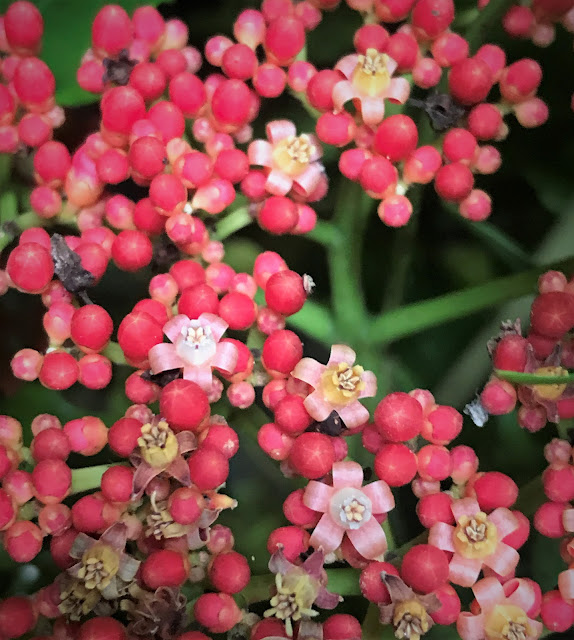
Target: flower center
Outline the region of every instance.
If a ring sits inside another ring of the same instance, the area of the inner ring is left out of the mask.
[[[396,605],[393,617],[393,625],[395,629],[395,637],[400,640],[404,639],[411,640],[419,640],[421,636],[427,632],[430,626],[426,610],[420,603],[415,600],[406,600]]]
[[[560,384],[537,384],[532,387],[538,398],[552,401],[557,400],[563,393],[567,385],[564,383]],[[535,370],[535,375],[554,376],[561,376],[568,375],[568,371],[562,367],[557,366],[555,367],[549,366],[547,367],[541,367]]]
[[[202,325],[198,320],[192,320],[189,325],[182,328],[181,332],[181,336],[176,342],[176,352],[186,363],[192,366],[198,366],[207,363],[210,359],[214,357],[216,350],[216,343],[213,337],[211,327]]]
[[[370,500],[363,492],[356,488],[346,487],[336,492],[333,496],[330,503],[330,515],[337,524],[347,529],[358,529],[371,518],[372,512],[372,504]]]
[[[78,571],[77,575],[79,579],[83,581],[86,589],[90,590],[95,589],[102,590],[106,588],[119,570],[120,560],[118,555],[112,548],[107,545],[101,544],[96,544],[85,552],[82,557],[82,566]]]
[[[167,501],[156,502],[156,493],[154,491],[151,497],[151,510],[146,519],[146,536],[152,536],[157,540],[184,536],[187,531],[186,527],[175,522],[167,508]]]
[[[357,63],[352,78],[353,85],[358,88],[363,92],[372,97],[376,96],[386,90],[390,86],[391,77],[388,68],[389,56],[383,53],[379,53],[375,48],[369,48],[364,55],[359,55]]]
[[[177,457],[179,448],[177,440],[173,432],[166,421],[161,420],[156,424],[148,423],[143,425],[141,429],[141,435],[138,439],[138,443],[142,457],[149,465],[155,468],[166,467]]]
[[[344,361],[333,367],[329,367],[323,374],[322,381],[323,392],[327,401],[336,405],[345,405],[356,399],[359,395],[360,391],[364,388],[364,384],[361,379],[364,369],[360,365],[351,366]]]
[[[532,633],[527,616],[523,609],[514,605],[507,604],[505,605],[496,605],[486,619],[485,630],[485,635],[488,640],[526,640]]]
[[[308,135],[304,134],[298,136],[290,135],[276,144],[273,153],[273,159],[278,168],[289,176],[296,176],[303,172],[311,160],[311,156],[315,153],[315,149]]]
[[[498,536],[496,527],[488,518],[484,512],[480,512],[473,516],[462,516],[458,521],[454,536],[454,544],[456,551],[466,558],[473,559],[478,559],[486,557],[493,553],[498,542]]]
[[[60,592],[60,603],[58,607],[61,613],[69,620],[76,621],[82,618],[92,611],[101,598],[100,592],[96,589],[87,590],[82,581],[74,580],[64,589]]]
[[[275,581],[277,593],[270,600],[271,608],[264,612],[264,617],[274,616],[285,621],[286,630],[289,636],[293,635],[292,621],[296,621],[318,615],[318,612],[311,608],[319,592],[318,583],[301,570],[296,569],[285,575],[276,574]]]

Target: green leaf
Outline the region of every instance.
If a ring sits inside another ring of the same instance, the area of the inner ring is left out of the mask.
[[[106,0],[92,0],[88,2],[79,2],[75,0],[33,0],[40,10],[44,20],[44,36],[41,57],[48,65],[56,78],[56,102],[62,106],[76,106],[97,101],[97,96],[81,89],[77,84],[76,75],[82,56],[91,44],[91,26],[94,18],[100,9],[110,3]],[[160,4],[160,0],[121,0],[116,3],[120,5],[130,14],[139,6]],[[4,13],[12,0],[0,0],[0,12]]]
[[[547,375],[539,375],[535,374],[496,369],[495,370],[495,375],[502,379],[519,384],[528,385],[543,385],[566,384],[572,383],[574,380],[574,374],[567,374],[559,376]]]

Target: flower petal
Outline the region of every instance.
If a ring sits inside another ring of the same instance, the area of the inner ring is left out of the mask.
[[[279,547],[272,555],[268,563],[268,568],[271,573],[280,574],[284,575],[290,570],[296,566],[288,560],[285,556],[282,550],[282,544],[280,549]]]
[[[307,411],[311,417],[318,422],[321,422],[327,419],[330,414],[333,410],[333,406],[325,401],[322,394],[318,391],[315,391],[305,398],[304,405]]]
[[[537,640],[541,635],[543,631],[543,624],[537,620],[533,620],[529,618],[528,620],[528,624],[532,630],[531,634],[527,635],[527,640]]]
[[[519,524],[518,520],[509,509],[503,507],[499,507],[489,514],[488,518],[496,527],[499,539],[502,540],[508,535],[519,529]]]
[[[314,388],[318,386],[322,375],[326,368],[326,366],[311,358],[305,357],[299,361],[291,373],[291,376],[304,382],[310,385]]]
[[[391,77],[396,70],[398,66],[398,64],[394,59],[387,55],[386,64],[386,68],[390,76],[391,74]]]
[[[183,361],[177,353],[175,345],[170,343],[161,343],[153,346],[150,350],[148,356],[150,367],[153,374],[159,373],[163,371],[171,370],[180,368],[184,366]]]
[[[339,594],[328,591],[325,587],[321,587],[317,596],[315,600],[315,604],[320,608],[330,610],[335,608],[343,599]],[[301,638],[300,632],[297,638]]]
[[[272,146],[267,140],[254,140],[249,146],[247,152],[248,158],[251,165],[266,167],[271,166],[272,160]]]
[[[210,365],[228,374],[233,372],[237,364],[238,356],[238,348],[233,342],[223,342],[217,344],[215,355]]]
[[[392,492],[388,484],[382,480],[381,480],[370,483],[362,488],[363,493],[371,500],[372,506],[372,513],[377,515],[389,512],[395,507],[395,501]]]
[[[313,192],[319,183],[323,170],[322,166],[317,161],[308,165],[304,171],[294,179],[294,182],[302,193],[307,197]]]
[[[479,559],[472,559],[466,558],[455,552],[449,564],[449,580],[455,584],[466,587],[471,587],[476,583],[482,567],[482,561]]]
[[[318,512],[325,512],[329,507],[329,503],[333,495],[334,491],[333,487],[324,483],[316,481],[309,481],[307,486],[303,495],[303,503],[309,508]]]
[[[289,120],[284,119],[282,120],[276,120],[268,122],[266,126],[266,134],[271,143],[274,144],[281,140],[291,136],[296,136],[296,127],[294,123]]]
[[[505,592],[514,586],[515,590],[507,596],[507,602],[523,609],[529,617],[536,617],[540,609],[540,600],[538,596],[539,592],[534,589],[532,585],[532,581],[519,578],[514,578],[505,583]]]
[[[348,429],[352,429],[361,425],[367,422],[369,418],[369,412],[358,400],[342,407],[335,407],[335,409]]]
[[[361,381],[364,385],[364,387],[359,394],[359,398],[372,397],[376,395],[377,391],[377,379],[375,375],[372,371],[364,371],[361,377]]]
[[[122,522],[116,522],[107,529],[100,537],[100,541],[113,547],[117,550],[124,550],[127,539],[127,526]]]
[[[208,323],[215,341],[218,342],[229,326],[227,322],[217,315],[212,313],[207,312],[203,312],[198,319],[201,323]]]
[[[393,102],[396,102],[403,105],[407,100],[410,94],[411,87],[408,81],[404,78],[393,78],[388,88],[386,98]]]
[[[266,190],[273,195],[278,196],[285,196],[291,189],[293,185],[293,179],[283,172],[277,169],[272,169],[268,175],[265,185]]]
[[[494,553],[491,555],[484,558],[484,564],[494,570],[498,574],[502,576],[506,576],[515,569],[520,558],[519,553],[514,549],[508,545],[502,542],[499,542]]]
[[[349,80],[343,80],[334,84],[332,95],[333,103],[336,109],[340,111],[344,109],[344,104],[355,98],[359,97],[357,90]]]
[[[500,582],[494,577],[489,577],[481,580],[473,586],[473,591],[476,599],[481,609],[482,613],[487,613],[497,604],[503,603],[505,600],[505,596],[503,588]]]
[[[438,548],[444,551],[454,552],[455,548],[453,542],[453,537],[455,528],[443,522],[437,522],[429,529],[428,544],[429,544]]]
[[[189,487],[191,486],[190,470],[188,465],[181,455],[178,455],[171,463],[166,470],[168,474],[184,486]]]
[[[574,532],[574,511],[573,507],[568,509],[565,509],[562,515],[562,520],[564,528],[568,532]]]
[[[483,614],[475,615],[466,612],[462,612],[457,619],[456,626],[457,631],[463,640],[484,640],[485,636],[484,625],[485,623]]]
[[[453,501],[451,508],[455,521],[458,522],[461,517],[466,516],[471,517],[481,512],[478,502],[475,498],[464,498]]]
[[[345,77],[350,78],[352,75],[357,65],[359,56],[358,54],[349,54],[340,59],[335,66],[335,69],[339,71],[345,75]]]
[[[330,553],[340,546],[345,530],[342,527],[335,523],[329,514],[325,513],[321,518],[309,540],[309,544],[316,549],[322,548],[325,554]]]
[[[189,326],[190,320],[185,314],[178,314],[166,323],[163,328],[164,334],[168,337],[171,342],[175,342],[180,335],[183,329]]]
[[[183,378],[197,384],[207,393],[211,392],[213,381],[213,374],[210,366],[202,365],[198,366],[184,366]]]
[[[193,450],[197,447],[197,441],[195,436],[192,432],[188,431],[180,431],[175,436],[177,440],[180,454],[186,453]]]
[[[347,534],[351,542],[357,551],[364,557],[368,559],[378,559],[387,549],[387,541],[384,531],[381,526],[373,516],[359,528],[354,530],[348,530]]]
[[[159,475],[164,470],[161,468],[155,468],[142,461],[137,468],[133,477],[133,486],[131,500],[134,501],[140,499],[146,487],[152,479]]]
[[[352,461],[341,461],[334,463],[332,468],[333,486],[334,488],[339,489],[346,487],[361,488],[363,481],[363,469],[359,463]]]
[[[381,95],[377,97],[365,96],[360,100],[361,114],[364,123],[369,126],[373,127],[380,123],[384,119],[385,107],[384,99]]]
[[[569,569],[560,573],[558,577],[558,587],[561,595],[563,599],[574,599],[574,569]]]
[[[355,351],[346,345],[336,344],[331,347],[330,357],[326,367],[341,363],[345,363],[352,366],[355,361],[356,357]]]

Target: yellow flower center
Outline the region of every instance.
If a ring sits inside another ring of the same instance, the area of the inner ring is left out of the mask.
[[[566,388],[567,384],[564,383],[560,384],[537,384],[532,387],[537,396],[541,399],[553,401],[558,399],[562,394]],[[563,368],[558,366],[554,367],[549,366],[536,369],[534,373],[537,375],[552,376],[561,376],[568,375],[569,372]]]
[[[488,518],[484,512],[480,512],[472,517],[466,516],[462,516],[458,521],[453,540],[456,551],[466,558],[473,559],[480,559],[489,556],[495,551],[498,540],[498,535],[496,527]]]
[[[157,540],[184,536],[189,528],[176,522],[175,522],[167,507],[168,505],[167,501],[162,501],[158,503],[156,500],[156,492],[154,491],[150,499],[151,505],[150,511],[146,518],[146,536],[152,536]]]
[[[270,600],[271,608],[264,612],[264,617],[274,616],[285,621],[286,630],[289,636],[293,635],[292,622],[318,615],[318,612],[311,608],[319,592],[318,582],[314,580],[302,570],[292,570],[287,575],[276,574],[275,581],[277,593]]]
[[[102,544],[96,544],[86,551],[82,557],[82,565],[77,574],[79,579],[83,581],[85,588],[89,590],[94,589],[102,590],[106,588],[119,570],[120,560],[118,553],[108,545]]]
[[[387,90],[391,81],[391,77],[387,67],[389,58],[385,53],[379,53],[375,48],[368,48],[365,55],[359,55],[357,64],[352,76],[352,84],[363,93],[371,97],[374,97]]]
[[[96,589],[87,589],[81,581],[75,580],[60,592],[60,603],[58,607],[61,613],[68,619],[73,621],[77,621],[90,613],[101,599],[101,593]]]
[[[400,640],[404,639],[409,640],[420,640],[420,637],[426,633],[430,627],[430,623],[428,613],[422,604],[416,600],[406,600],[399,603],[395,606],[393,617],[393,625],[395,629],[395,637]]]
[[[337,405],[346,405],[358,398],[359,393],[364,387],[361,377],[364,371],[363,367],[356,365],[352,367],[346,363],[343,362],[326,369],[322,376],[321,387],[326,400],[330,403]]]
[[[138,443],[142,457],[149,465],[155,468],[165,468],[177,457],[179,448],[176,436],[170,428],[166,421],[162,420],[156,425],[149,423],[143,425],[141,429],[141,435],[138,439]]]
[[[304,134],[297,136],[289,136],[277,143],[273,151],[273,159],[276,166],[283,172],[292,177],[299,175],[306,169],[311,157],[315,150],[308,135]]]
[[[486,619],[485,630],[485,635],[488,640],[526,640],[532,633],[527,616],[523,609],[514,605],[507,604],[505,605],[496,605]]]

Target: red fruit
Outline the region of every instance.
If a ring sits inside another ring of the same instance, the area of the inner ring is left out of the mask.
[[[165,549],[152,552],[144,561],[141,566],[141,577],[144,583],[153,591],[162,586],[168,586],[176,587],[182,585],[188,577],[189,563],[186,557],[175,551]]]
[[[294,17],[283,16],[274,20],[268,24],[265,34],[264,44],[266,51],[272,62],[282,66],[285,66],[292,61],[303,48],[305,44],[305,31],[303,23],[298,19]]]
[[[269,335],[264,343],[262,353],[262,361],[266,369],[272,374],[287,375],[291,372],[302,357],[303,349],[301,341],[296,334],[289,330],[278,330]]]
[[[214,117],[221,123],[237,127],[243,125],[249,120],[251,108],[251,92],[248,86],[240,80],[231,79],[221,82],[214,92],[211,101],[212,112]]]
[[[110,617],[99,616],[83,623],[79,631],[78,640],[126,640],[127,636],[124,628],[121,623]]]
[[[443,522],[447,524],[454,524],[454,517],[451,508],[454,499],[447,493],[440,492],[423,496],[417,504],[416,511],[420,521],[423,526],[428,529],[438,522]]]
[[[132,37],[132,24],[129,16],[123,8],[117,5],[107,5],[100,10],[94,19],[92,26],[92,41],[94,49],[101,50],[101,54],[105,57],[106,55],[112,57],[117,55],[124,49],[129,47]]]
[[[139,311],[128,314],[122,321],[118,330],[118,341],[126,357],[130,360],[137,362],[147,360],[148,352],[153,346],[162,342],[163,338],[162,326],[156,319],[146,312]]]
[[[44,25],[42,17],[40,12],[34,4],[25,0],[20,0],[9,5],[4,16],[4,28],[6,39],[12,53],[24,56],[37,53],[40,48]]]
[[[103,126],[111,132],[127,135],[131,132],[132,125],[138,120],[145,118],[146,110],[144,101],[140,93],[130,86],[121,86],[112,88],[105,92],[101,100],[102,122]]]
[[[570,601],[564,600],[561,596],[558,590],[548,591],[543,597],[540,616],[545,626],[552,632],[566,632],[574,623],[574,604]]]
[[[308,479],[315,479],[323,477],[331,470],[335,457],[333,445],[329,436],[319,433],[306,432],[300,435],[294,442],[289,455],[289,461],[297,473]]]
[[[50,282],[54,273],[54,265],[49,251],[43,246],[35,242],[28,242],[15,247],[10,253],[6,266],[6,270],[15,286],[24,291],[30,293],[40,293]]]
[[[404,581],[416,591],[423,593],[429,593],[446,582],[449,574],[449,562],[445,553],[436,547],[426,544],[421,544],[413,547],[404,555],[401,567],[401,575]]]
[[[112,246],[112,257],[117,266],[121,269],[130,272],[134,272],[148,265],[151,261],[153,254],[153,247],[151,242],[147,236],[143,232],[136,230],[124,230],[119,233]]]
[[[234,292],[229,292],[219,301],[218,315],[227,322],[231,330],[244,330],[250,327],[256,321],[256,306],[252,299],[244,293]]]
[[[20,101],[32,109],[37,108],[42,108],[53,96],[55,89],[55,79],[50,69],[42,60],[32,57],[27,57],[22,59],[15,68],[14,75],[12,79],[14,89]]]
[[[289,198],[282,196],[271,196],[265,200],[261,208],[258,213],[258,221],[262,228],[274,234],[279,235],[292,231],[297,224],[298,220],[297,208],[294,202]]]
[[[492,86],[493,80],[493,75],[491,69],[487,63],[477,58],[467,58],[453,65],[449,75],[449,90],[452,96],[459,102],[464,105],[472,105],[485,100]]]
[[[100,351],[108,342],[111,336],[113,329],[113,322],[110,315],[103,307],[93,304],[88,304],[76,310],[71,321],[71,337],[74,342],[87,350]]]
[[[336,614],[328,617],[323,624],[323,640],[361,640],[362,636],[362,632],[360,623],[354,616],[347,614]]]
[[[13,596],[5,599],[0,602],[0,632],[4,638],[18,638],[33,630],[36,623],[37,614],[35,613],[32,599],[21,596]],[[17,2],[16,5],[26,5],[32,3],[24,2]]]
[[[459,202],[467,197],[470,193],[474,184],[473,174],[468,167],[460,162],[453,162],[439,168],[435,177],[435,189],[439,196],[445,200],[451,202]]]
[[[405,115],[397,114],[388,117],[384,119],[377,129],[373,145],[376,152],[387,157],[390,161],[394,163],[404,159],[415,149],[418,141],[418,133],[417,126],[411,118]]]
[[[420,403],[414,398],[403,392],[395,392],[386,396],[376,407],[374,417],[374,421],[382,436],[387,440],[394,442],[407,441],[417,436],[421,431],[423,424],[423,412]]]
[[[241,612],[232,597],[225,593],[205,593],[198,598],[194,605],[194,616],[197,622],[208,629],[211,633],[227,633],[241,618]]]
[[[413,10],[411,18],[413,27],[421,31],[427,39],[433,39],[445,31],[454,19],[455,11],[453,0],[418,0]]]
[[[527,339],[515,334],[511,334],[503,337],[497,344],[493,356],[493,367],[498,369],[522,372],[524,371],[527,363],[528,343]]]
[[[42,385],[50,389],[59,390],[63,390],[69,388],[77,381],[79,373],[78,365],[73,356],[64,351],[53,351],[45,355],[38,377]]]
[[[417,458],[413,451],[403,444],[388,443],[381,446],[376,455],[374,463],[375,472],[380,479],[385,481],[391,486],[402,486],[410,482],[415,476],[417,472]]]
[[[271,532],[267,542],[267,550],[271,555],[281,547],[285,556],[289,561],[294,562],[300,554],[308,549],[308,545],[310,534],[302,528],[294,526],[287,526],[278,528]]]
[[[234,551],[215,555],[208,571],[209,579],[214,587],[219,591],[229,594],[237,593],[247,586],[249,582],[251,573],[247,559],[242,555]]]
[[[192,482],[200,491],[206,491],[215,489],[225,482],[229,474],[229,466],[228,459],[221,452],[214,448],[208,447],[202,447],[192,453],[188,460],[189,469]]]
[[[498,507],[511,507],[516,501],[518,497],[518,488],[515,482],[508,476],[500,472],[493,471],[482,474],[474,483],[473,488],[481,508],[486,511],[489,512]]]
[[[160,397],[160,412],[175,431],[189,430],[198,431],[204,420],[209,416],[210,410],[209,402],[205,393],[201,387],[192,381],[180,379],[171,382],[162,389]]]
[[[129,456],[137,445],[137,441],[141,434],[142,422],[134,418],[130,418],[124,417],[115,422],[111,427],[108,433],[108,439],[111,449],[119,455],[123,457]]]
[[[283,315],[289,316],[297,312],[302,308],[307,296],[304,286],[302,277],[294,271],[287,270],[283,270],[271,276],[268,280],[265,289],[265,300],[269,308]]]
[[[362,571],[359,580],[359,586],[364,597],[368,600],[377,604],[391,604],[390,594],[381,577],[382,572],[399,577],[399,572],[397,568],[389,563],[385,562],[370,562]]]
[[[546,293],[540,294],[534,301],[531,307],[530,319],[531,323],[531,329],[535,332],[551,338],[560,338],[574,327],[574,296],[561,291],[553,291]]]

